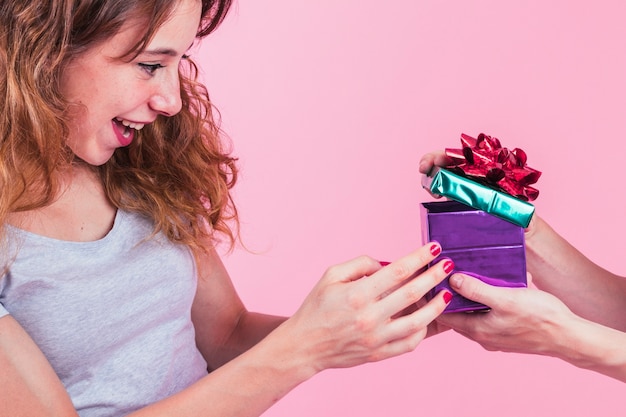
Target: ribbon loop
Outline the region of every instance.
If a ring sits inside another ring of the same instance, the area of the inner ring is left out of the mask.
[[[449,168],[476,181],[500,190],[525,201],[534,201],[540,192],[530,185],[538,181],[541,172],[527,166],[527,155],[520,147],[512,150],[502,147],[499,139],[480,132],[477,139],[465,134],[461,134],[461,149],[455,149],[449,148],[445,150],[446,155],[452,159],[454,166]]]

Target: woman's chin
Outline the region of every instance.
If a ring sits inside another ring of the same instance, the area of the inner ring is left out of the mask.
[[[89,165],[95,166],[99,166],[103,165],[111,159],[113,152],[96,152],[88,154],[83,154],[75,153],[76,160]]]

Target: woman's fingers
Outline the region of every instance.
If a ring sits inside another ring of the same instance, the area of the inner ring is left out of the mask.
[[[378,261],[365,255],[346,262],[330,267],[324,275],[324,279],[327,283],[354,282],[353,291],[358,292],[360,296],[375,300],[382,298],[415,276],[441,253],[441,246],[436,242],[431,242],[408,255],[391,263]]]
[[[353,366],[361,363],[379,360],[411,351],[428,334],[428,326],[443,312],[452,295],[447,291],[443,291],[428,302],[417,304],[431,288],[443,280],[453,267],[450,260],[444,259],[426,270],[426,266],[440,255],[441,247],[437,242],[432,242],[386,266],[370,257],[361,257],[329,268],[300,308],[288,322],[297,324],[295,329],[305,346],[307,339],[311,345],[306,354],[315,356],[318,369]]]
[[[378,304],[382,310],[382,314],[386,317],[391,317],[395,315],[400,311],[421,300],[431,289],[442,281],[454,268],[454,264],[451,260],[446,258],[441,260],[417,276],[411,278],[402,285],[396,288],[381,299]],[[378,273],[383,273],[383,270]]]
[[[446,291],[442,291],[421,308],[408,315],[402,316],[398,318],[388,318],[381,323],[375,326],[376,331],[366,331],[360,332],[363,338],[363,348],[368,351],[366,362],[371,362],[378,361],[413,351],[423,339],[427,336],[428,330],[428,325],[434,321],[444,310],[450,299],[445,295],[450,293]]]
[[[382,268],[382,264],[370,257],[366,256],[363,256],[329,267],[325,273],[323,279],[330,283],[349,282],[356,281],[373,274]]]
[[[409,315],[402,316],[392,319],[385,330],[386,336],[390,342],[411,337],[416,333],[420,333],[422,340],[426,335],[428,325],[441,315],[450,301],[452,295],[446,290],[441,291],[427,303]]]
[[[377,300],[385,298],[410,281],[432,261],[441,253],[441,246],[436,241],[425,245],[413,252],[381,268],[365,280],[359,282],[359,289],[363,292],[365,296],[373,300]],[[410,287],[405,293],[413,291],[412,295],[407,293],[406,298],[416,302],[420,297],[415,298],[421,287],[431,284],[428,290],[436,284],[439,277],[432,274],[433,273],[426,274],[427,279]],[[405,307],[411,304],[411,301],[403,305]]]

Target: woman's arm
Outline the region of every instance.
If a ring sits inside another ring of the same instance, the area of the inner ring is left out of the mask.
[[[128,417],[180,417],[217,416],[250,417],[259,416],[292,389],[324,369],[350,367],[399,355],[413,350],[426,335],[428,326],[445,308],[450,293],[444,291],[418,309],[408,314],[399,314],[422,298],[424,294],[441,281],[454,266],[446,259],[418,274],[440,251],[439,244],[430,244],[385,267],[369,257],[363,257],[329,268],[296,313],[287,320],[257,316],[249,323],[242,323],[241,317],[247,315],[220,263],[215,264],[214,254],[205,259],[203,277],[206,281],[198,291],[216,290],[215,294],[199,294],[192,309],[196,325],[215,324],[217,329],[199,329],[199,344],[214,366],[225,363],[194,384],[180,392],[128,415]],[[7,406],[0,404],[0,417],[29,416],[77,416],[65,391],[41,352],[11,317],[0,318],[0,361],[3,371],[0,381],[0,399],[7,398]],[[253,331],[248,326],[260,317],[261,328]],[[219,319],[207,319],[202,316],[213,312]],[[4,364],[9,371],[4,373]]]
[[[26,417],[64,417],[77,416],[72,403],[61,382],[38,347],[15,320],[10,316],[0,317],[0,416],[5,417],[21,416]]]
[[[197,253],[196,260],[198,271],[198,285],[192,309],[192,318],[196,332],[196,340],[198,347],[208,364],[210,369],[216,369],[247,350],[256,344],[283,322],[287,318],[250,312],[245,307],[238,295],[226,270],[218,254],[214,251]]]
[[[246,313],[239,300],[235,309],[226,304],[238,298],[232,294],[225,297],[199,294],[194,307],[197,326],[203,324],[196,317],[204,312],[218,312],[218,317],[226,318],[225,323],[217,323],[219,330],[201,331],[200,340],[208,354],[217,352],[220,362],[235,352],[243,352],[215,370],[194,385],[171,397],[131,414],[132,417],[155,416],[258,416],[298,385],[324,369],[356,366],[366,362],[377,361],[412,351],[426,335],[428,326],[445,308],[448,300],[445,293],[441,293],[424,306],[409,315],[396,315],[422,298],[426,292],[443,279],[452,266],[448,261],[443,261],[416,276],[415,272],[420,270],[437,256],[439,246],[432,243],[383,268],[380,263],[368,257],[361,257],[330,268],[314,288],[296,313],[264,337],[263,333],[273,327],[273,323],[258,332],[251,332],[239,325],[241,315]],[[223,295],[231,291],[232,285],[224,272],[204,276],[224,283],[207,281],[205,289],[215,288]],[[228,346],[223,350],[216,341],[210,341],[210,334],[219,335]],[[237,331],[244,331],[244,336],[237,335]]]

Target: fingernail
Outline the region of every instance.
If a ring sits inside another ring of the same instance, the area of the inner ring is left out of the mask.
[[[380,265],[383,267],[390,264],[390,262],[384,261],[379,261]]]
[[[453,294],[451,292],[447,291],[445,291],[443,295],[444,300],[446,304],[449,304],[453,297]]]
[[[452,287],[459,288],[461,287],[463,281],[463,277],[461,275],[455,274],[456,275],[452,275],[449,279],[449,282]]]
[[[451,260],[446,260],[443,266],[443,270],[448,274],[452,272],[454,268],[454,262]]]
[[[441,246],[437,243],[433,243],[430,248],[430,251],[433,256],[438,256],[441,252]]]

